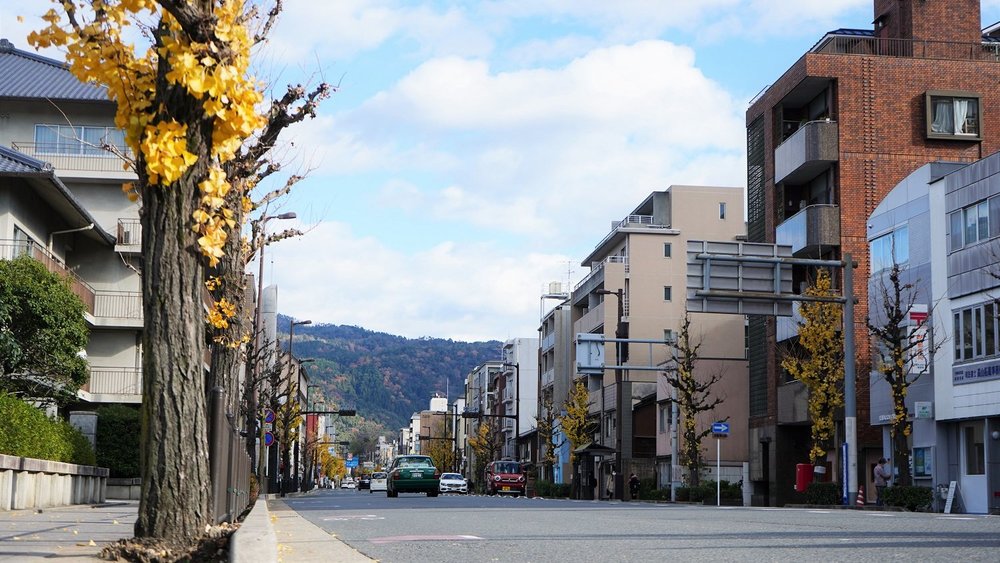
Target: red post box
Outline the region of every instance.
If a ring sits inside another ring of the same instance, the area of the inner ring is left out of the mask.
[[[813,482],[813,465],[811,464],[800,463],[796,465],[796,469],[795,490],[800,493],[805,492],[809,484]]]

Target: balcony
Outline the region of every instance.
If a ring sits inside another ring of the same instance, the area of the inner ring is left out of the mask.
[[[599,305],[590,310],[574,323],[574,334],[583,333],[589,333],[604,325],[605,319],[604,307]]]
[[[775,183],[800,183],[810,180],[839,159],[838,125],[836,121],[810,121],[803,125],[775,149],[774,159],[775,175]]]
[[[793,257],[804,257],[817,258],[824,252],[832,247],[840,246],[840,213],[839,206],[835,205],[809,205],[779,225],[776,230],[775,240],[776,244],[792,246]]]
[[[142,372],[140,368],[117,367],[102,367],[92,366],[90,370],[90,378],[86,390],[92,395],[122,395],[135,396],[137,402],[142,393]]]
[[[115,251],[121,253],[137,254],[141,252],[142,233],[140,219],[120,218],[118,221],[115,247]]]
[[[554,369],[550,369],[542,373],[541,378],[541,387],[545,388],[554,384]]]
[[[555,340],[555,332],[551,332],[543,337],[541,343],[540,348],[543,353],[546,352],[554,346]]]
[[[778,424],[809,424],[808,401],[808,390],[802,382],[797,380],[777,386],[777,406]]]
[[[31,157],[51,164],[59,176],[69,178],[111,179],[125,181],[134,180],[138,177],[131,169],[126,167],[126,162],[120,157],[112,153],[96,147],[76,145],[78,152],[67,152],[65,148],[52,143],[42,143],[15,141],[10,144],[13,149]],[[126,158],[132,159],[131,151],[126,151]]]

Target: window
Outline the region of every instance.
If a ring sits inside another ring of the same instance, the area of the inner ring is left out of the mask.
[[[926,93],[927,131],[927,138],[944,138],[974,140],[980,139],[980,100],[979,95],[965,92],[931,91]]]
[[[1000,343],[998,339],[1000,328],[997,324],[1000,316],[1000,307],[994,301],[953,312],[954,325],[953,329],[954,339],[953,348],[956,362],[976,360],[987,357],[994,357],[1000,354]]]
[[[1000,234],[1000,195],[995,197],[972,204],[950,214],[949,219],[949,234],[950,238],[949,249],[954,251],[989,239]]]
[[[719,218],[724,220],[726,217],[726,203],[724,202],[720,202],[719,205]]]
[[[668,431],[669,423],[669,405],[665,404],[660,404],[662,405],[658,405],[659,417],[659,433],[665,433]]]
[[[95,156],[112,155],[102,149],[102,145],[107,144],[118,147],[121,151],[125,152],[124,132],[113,127],[81,126],[73,126],[46,124],[36,124],[35,129],[35,139],[36,151],[40,153],[57,154],[79,154]]]
[[[670,258],[672,256],[671,251],[672,253],[671,243],[667,242],[668,243],[664,243],[664,248],[663,253],[664,257]]]
[[[964,427],[965,465],[965,475],[985,475],[985,469],[984,427],[982,422],[973,425]]]
[[[664,286],[664,300],[667,301],[671,301],[672,299],[672,287],[670,286]]]
[[[24,231],[15,225],[14,227],[13,242],[13,258],[15,258],[26,254],[30,254],[33,246],[38,244]]]
[[[908,263],[909,255],[908,227],[904,226],[890,233],[881,236],[872,240],[870,244],[871,273],[891,268],[894,264],[903,266]]]

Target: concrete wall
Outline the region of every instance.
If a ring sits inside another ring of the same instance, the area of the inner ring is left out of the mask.
[[[0,508],[3,511],[79,504],[104,503],[108,468],[102,468],[3,455],[0,455]]]

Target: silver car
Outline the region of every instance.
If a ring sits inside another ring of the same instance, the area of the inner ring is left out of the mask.
[[[441,475],[439,489],[441,493],[455,493],[468,494],[468,483],[463,475],[456,473],[445,473]]]

